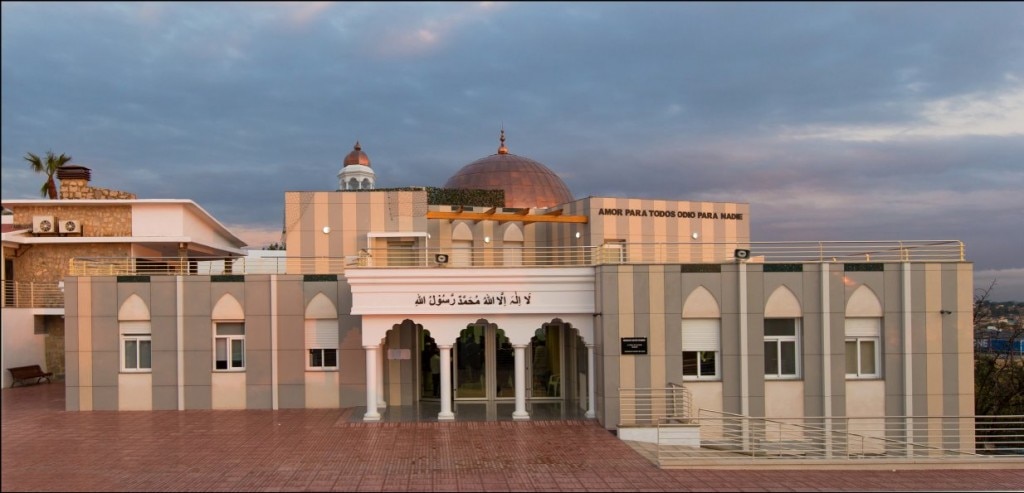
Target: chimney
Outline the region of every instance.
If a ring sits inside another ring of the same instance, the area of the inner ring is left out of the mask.
[[[91,178],[91,170],[87,167],[75,165],[64,165],[57,169],[57,176],[60,181],[60,193],[59,195],[61,199],[77,199],[92,198],[91,196],[87,196],[88,184]]]

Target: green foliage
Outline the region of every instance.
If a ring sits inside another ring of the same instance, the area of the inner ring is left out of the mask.
[[[286,246],[284,242],[279,243],[275,242],[269,245],[264,249],[267,250],[286,250]]]
[[[464,189],[454,189],[431,187],[427,187],[427,199],[428,205],[476,206],[481,207],[504,207],[505,203],[504,190]]]
[[[348,193],[394,191],[427,191],[427,205],[441,205],[487,207],[505,207],[504,190],[466,189],[451,189],[435,187],[399,187],[397,188],[388,188],[344,190]]]
[[[53,177],[59,168],[68,162],[73,158],[62,153],[58,156],[51,151],[47,151],[45,161],[38,156],[30,152],[27,153],[24,159],[29,162],[32,170],[38,173],[43,173],[47,175],[47,179],[42,185],[40,190],[41,196],[56,200],[58,197],[56,184]]]

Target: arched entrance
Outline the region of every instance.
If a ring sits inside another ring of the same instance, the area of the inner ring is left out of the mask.
[[[451,343],[451,379],[452,399],[458,401],[512,401],[515,397],[515,354],[512,342],[504,330],[496,324],[481,319],[466,326]],[[578,398],[577,385],[585,385],[588,373],[586,348],[577,331],[570,325],[557,318],[535,329],[525,352],[526,398],[533,401],[557,401]],[[445,342],[435,340],[429,330],[420,328],[418,336],[419,396],[421,400],[440,399],[440,350],[438,344]]]

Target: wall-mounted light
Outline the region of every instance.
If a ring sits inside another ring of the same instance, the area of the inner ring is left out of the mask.
[[[947,310],[940,310],[940,314],[943,315],[947,315],[952,313],[951,311]]]
[[[691,235],[692,239],[696,240],[697,239],[699,238],[699,233],[697,232],[693,232]]]
[[[491,239],[489,236],[485,236],[484,238],[484,242],[486,243],[490,243]]]
[[[329,226],[325,226],[322,228],[322,232],[325,234],[329,234],[331,230]]]

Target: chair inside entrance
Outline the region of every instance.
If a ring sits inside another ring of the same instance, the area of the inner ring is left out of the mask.
[[[555,397],[559,396],[560,386],[560,378],[559,374],[552,374],[549,378],[547,385],[547,395],[551,397]]]

